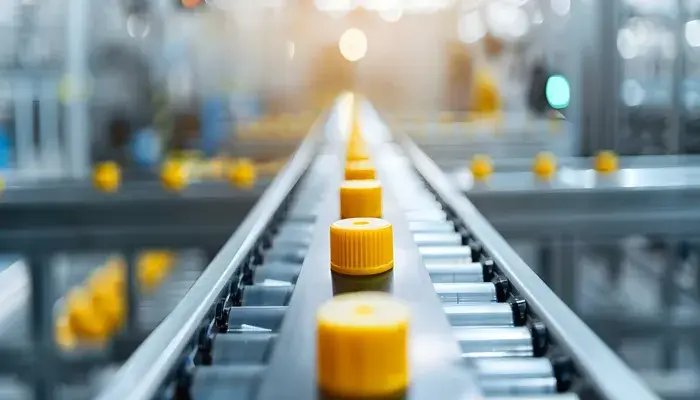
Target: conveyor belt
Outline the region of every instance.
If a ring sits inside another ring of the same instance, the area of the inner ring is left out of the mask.
[[[384,190],[384,217],[394,225],[395,269],[368,279],[346,277],[329,273],[328,225],[339,217],[336,191],[340,181],[339,154],[342,145],[331,139],[320,149],[313,133],[177,308],[125,364],[99,399],[148,399],[159,396],[200,399],[258,398],[263,399],[311,399],[319,396],[315,383],[314,320],[317,307],[335,294],[350,290],[385,290],[406,302],[412,312],[410,349],[412,382],[404,397],[418,399],[473,398],[479,391],[489,398],[519,398],[549,400],[575,400],[582,391],[596,398],[623,399],[656,399],[641,382],[545,285],[416,147],[407,142],[408,159],[396,144],[375,142],[372,147]],[[365,136],[378,137],[383,126],[366,111]]]

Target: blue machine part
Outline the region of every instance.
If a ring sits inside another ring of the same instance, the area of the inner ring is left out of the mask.
[[[138,165],[146,167],[152,167],[158,164],[160,161],[162,153],[162,142],[156,131],[152,127],[140,129],[134,134],[132,142],[132,155],[134,162]]]

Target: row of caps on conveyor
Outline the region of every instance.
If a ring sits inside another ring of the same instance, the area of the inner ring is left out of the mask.
[[[399,205],[404,211],[415,241],[461,350],[463,359],[474,367],[481,390],[487,398],[510,399],[574,400],[579,398],[575,393],[568,393],[575,378],[573,363],[566,356],[559,356],[555,345],[549,342],[546,326],[528,311],[526,301],[515,292],[478,240],[471,236],[462,223],[453,219],[407,162],[402,167],[393,170],[393,179],[402,182],[402,195],[399,199]]]
[[[259,383],[267,365],[311,240],[316,219],[315,206],[322,200],[323,184],[321,171],[313,163],[310,170],[293,191],[278,212],[247,263],[241,266],[213,311],[213,321],[199,329],[196,346],[191,358],[194,364],[180,370],[178,378],[170,389],[175,398],[196,399],[254,398]]]

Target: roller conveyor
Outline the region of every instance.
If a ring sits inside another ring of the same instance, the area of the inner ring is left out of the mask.
[[[247,398],[270,399],[310,399],[319,397],[315,382],[314,320],[317,307],[335,294],[349,290],[384,290],[407,303],[411,311],[411,385],[402,396],[406,398],[471,398],[481,393],[489,399],[574,400],[580,390],[607,399],[652,399],[656,398],[626,366],[547,288],[421,152],[408,141],[403,149],[390,142],[373,142],[379,176],[384,184],[384,216],[394,227],[395,269],[368,279],[344,277],[329,271],[328,225],[339,218],[336,191],[340,181],[339,144],[331,139],[322,143],[319,132],[313,132],[175,310],[166,319],[124,365],[98,398],[103,399],[147,399],[186,393],[192,399]],[[383,126],[366,110],[366,132],[381,136]],[[334,110],[331,121],[342,111]]]

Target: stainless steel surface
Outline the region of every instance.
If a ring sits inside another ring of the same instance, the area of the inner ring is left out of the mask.
[[[426,264],[435,263],[462,263],[471,262],[471,251],[469,247],[465,246],[421,246],[419,249],[420,254]]]
[[[429,222],[427,221],[409,221],[409,228],[411,232],[416,233],[422,233],[455,232],[454,225],[451,221],[434,222],[436,221]]]
[[[463,357],[533,357],[533,352],[532,338],[528,327],[486,327],[482,328],[462,327],[456,327],[452,330],[461,347]]]
[[[312,132],[279,175],[275,178],[256,205],[233,235],[210,264],[185,297],[172,312],[142,344],[116,374],[114,380],[97,398],[104,400],[146,400],[155,395],[164,379],[168,375],[198,327],[238,267],[242,263],[257,239],[264,231],[272,214],[276,210],[309,165],[316,150],[317,136]]]
[[[554,394],[556,391],[556,379],[552,377],[546,378],[533,378],[511,379],[488,379],[480,378],[480,385],[485,396],[489,397],[493,395],[520,395],[543,394]]]
[[[484,326],[513,326],[513,312],[509,303],[477,303],[475,304],[449,305],[444,306],[444,311],[447,316],[449,321],[452,326],[469,326],[473,327]]]
[[[255,332],[257,333],[218,334],[214,336],[212,346],[212,364],[217,365],[240,364],[261,364],[265,362],[269,356],[276,336],[276,334]]]
[[[694,206],[700,199],[700,169],[697,158],[682,158],[689,163],[679,165],[678,156],[654,157],[654,162],[633,162],[629,157],[621,160],[622,169],[612,174],[600,175],[588,167],[581,169],[561,169],[551,182],[543,182],[537,179],[529,172],[496,172],[487,183],[474,183],[469,174],[462,168],[451,174],[450,178],[466,193],[470,200],[501,234],[508,237],[529,237],[533,232],[568,233],[591,237],[630,234],[665,234],[674,235],[697,234],[700,221],[700,214]]]
[[[460,234],[456,232],[448,232],[444,233],[418,233],[414,234],[414,240],[418,246],[459,246],[462,242],[462,238]]]
[[[602,396],[611,399],[656,399],[657,397],[636,374],[631,371],[540,279],[505,241],[476,209],[425,154],[409,140],[403,140],[403,146],[419,173],[425,178],[440,197],[477,237],[488,250],[490,255],[509,280],[512,286],[528,301],[528,305],[547,326],[549,333],[560,346],[568,352],[582,375],[591,382]],[[480,352],[478,347],[466,346],[467,354]],[[468,344],[472,342],[467,341],[462,344]]]
[[[443,303],[456,304],[480,302],[496,302],[497,298],[495,286],[489,282],[473,282],[461,283],[437,283],[433,284],[434,289],[440,299]]]
[[[457,264],[434,264],[434,263],[426,265],[428,271],[431,278],[432,282],[436,283],[479,282],[484,282],[484,273],[482,264],[478,262],[469,262],[471,263]]]
[[[506,379],[540,378],[553,377],[554,373],[551,363],[547,358],[487,358],[483,359],[474,359],[473,362],[480,378],[497,379],[501,378]]]

